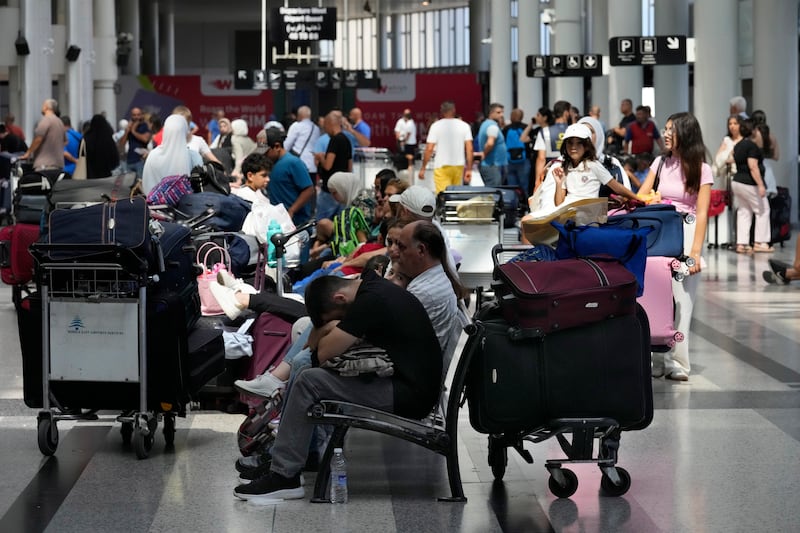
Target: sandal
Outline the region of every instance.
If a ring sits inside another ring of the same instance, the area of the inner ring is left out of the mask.
[[[735,251],[740,254],[746,254],[751,252],[752,251],[750,247],[745,245],[737,245]]]
[[[771,253],[775,251],[773,247],[763,243],[761,244],[756,244],[753,248],[753,252],[764,253]]]

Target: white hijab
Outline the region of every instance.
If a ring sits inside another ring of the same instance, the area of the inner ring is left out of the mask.
[[[188,175],[191,171],[191,158],[187,144],[189,132],[187,121],[183,115],[172,114],[166,119],[163,130],[162,143],[148,154],[143,169],[142,189],[146,195],[166,176],[179,175]]]
[[[351,206],[352,202],[357,198],[360,192],[364,189],[363,184],[356,174],[349,172],[335,172],[330,178],[328,182],[328,187],[334,189],[344,201],[344,205],[347,207]]]
[[[578,123],[588,124],[595,133],[595,142],[594,142],[597,158],[601,160],[601,154],[603,154],[605,141],[605,133],[601,123],[596,119],[590,116],[584,116],[578,120]]]

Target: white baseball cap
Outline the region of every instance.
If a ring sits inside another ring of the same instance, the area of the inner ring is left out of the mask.
[[[414,185],[405,190],[402,194],[398,194],[392,195],[389,199],[390,202],[398,202],[412,213],[418,216],[426,218],[432,218],[435,212],[436,204],[436,199],[434,194],[430,189],[418,185]]]
[[[588,127],[581,123],[569,125],[564,134],[563,139],[571,138],[572,137],[583,139],[591,139],[591,132]]]

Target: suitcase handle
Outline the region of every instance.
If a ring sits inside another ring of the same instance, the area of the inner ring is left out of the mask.
[[[512,245],[504,244],[497,244],[493,246],[491,251],[492,259],[494,267],[499,266],[499,255],[506,252],[522,252],[530,249],[534,246],[531,245],[517,244]]]

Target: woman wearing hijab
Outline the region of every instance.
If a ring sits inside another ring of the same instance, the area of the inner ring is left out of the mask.
[[[610,155],[604,154],[605,134],[601,123],[593,117],[586,116],[578,120],[578,123],[583,124],[589,128],[595,148],[597,161],[601,163],[611,174],[615,180],[623,185],[628,189],[632,189],[630,179],[619,160],[615,157]],[[600,189],[600,196],[608,196],[610,192],[606,185]]]
[[[148,154],[144,164],[142,186],[143,194],[148,194],[164,177],[176,175],[188,175],[195,166],[203,164],[200,154],[188,148],[187,143],[189,135],[188,123],[183,115],[173,114],[168,117],[164,124],[163,131],[162,143]]]
[[[221,148],[225,148],[230,151],[232,150],[231,138],[232,136],[232,130],[231,121],[227,118],[221,118],[219,121],[219,133],[212,141],[210,148],[212,149]]]
[[[119,165],[120,161],[117,145],[113,138],[114,130],[103,115],[97,114],[92,117],[83,139],[85,145],[87,177],[88,179],[109,177]]]
[[[234,167],[232,175],[238,179],[242,179],[241,169],[241,165],[245,158],[257,149],[257,144],[249,136],[249,129],[245,120],[237,119],[231,122],[232,130],[232,136],[231,140],[232,150],[232,155],[234,163]]]

